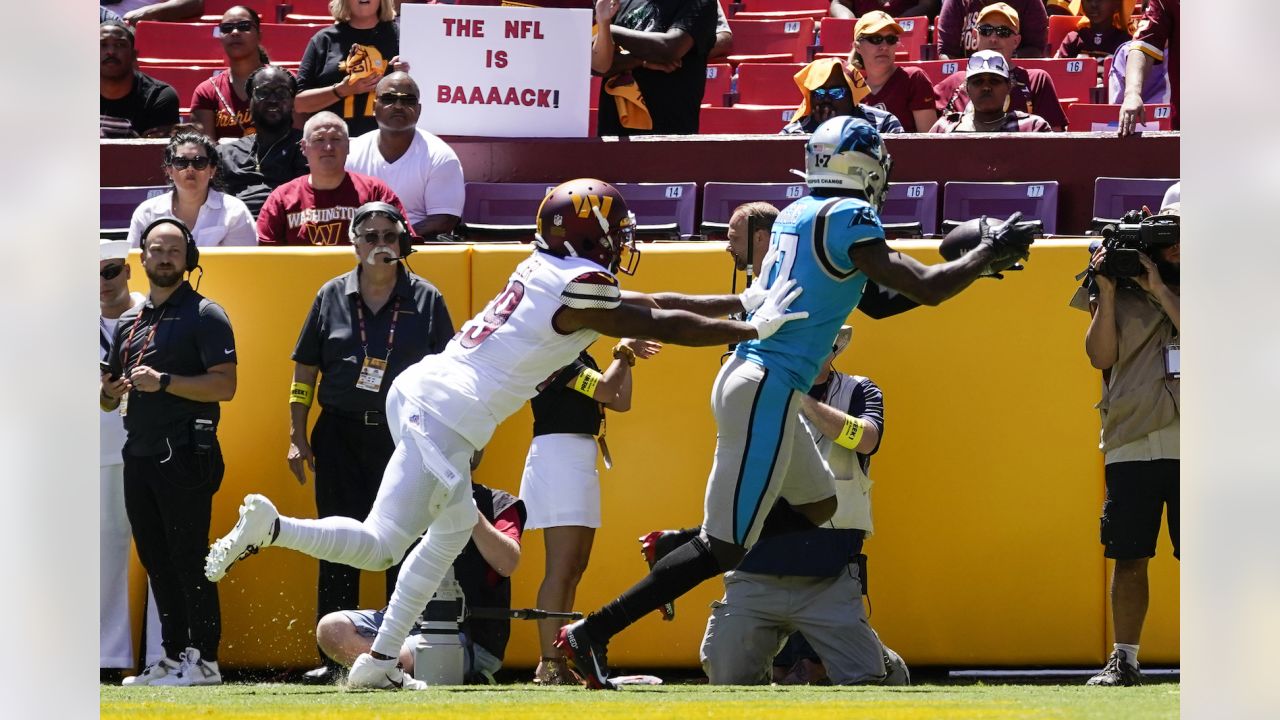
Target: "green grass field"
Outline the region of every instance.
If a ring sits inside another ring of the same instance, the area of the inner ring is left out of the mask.
[[[211,688],[126,688],[102,685],[101,719],[226,718],[262,720],[365,720],[431,717],[448,719],[505,717],[514,720],[562,720],[692,718],[711,720],[829,720],[861,717],[894,720],[944,718],[1002,719],[1015,718],[1124,718],[1128,720],[1178,717],[1180,689],[1178,683],[1158,683],[1135,688],[1089,688],[1078,685],[918,685],[902,688],[834,688],[804,687],[712,688],[705,685],[671,685],[660,687],[629,687],[616,692],[590,692],[577,688],[537,688],[530,685],[454,688],[415,692],[349,691],[338,688],[280,684],[232,684]]]

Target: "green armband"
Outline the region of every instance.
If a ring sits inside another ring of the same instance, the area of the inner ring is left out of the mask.
[[[301,404],[307,407],[312,406],[313,396],[313,386],[298,382],[293,382],[291,386],[289,402]]]
[[[861,419],[850,416],[846,416],[844,426],[841,432],[834,440],[836,444],[849,449],[856,449],[865,431],[866,423]]]

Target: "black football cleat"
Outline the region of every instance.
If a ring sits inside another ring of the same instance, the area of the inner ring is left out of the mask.
[[[609,672],[607,661],[607,644],[596,642],[585,628],[585,619],[561,627],[554,645],[562,651],[573,669],[583,681],[585,687],[589,689],[618,689],[608,678]]]
[[[1126,661],[1121,650],[1114,650],[1103,669],[1085,683],[1089,686],[1137,686],[1142,684],[1142,678],[1140,670]]]

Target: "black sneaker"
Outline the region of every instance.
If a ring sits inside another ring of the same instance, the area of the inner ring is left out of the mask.
[[[563,651],[572,668],[583,680],[586,687],[590,689],[616,689],[615,685],[608,679],[607,648],[606,644],[596,642],[585,629],[585,620],[579,620],[561,628],[556,639],[555,646]]]
[[[1137,686],[1142,684],[1142,678],[1140,670],[1126,661],[1123,654],[1120,650],[1115,650],[1102,670],[1086,682],[1087,686]]]
[[[681,532],[668,530],[651,532],[639,538],[642,548],[642,554],[651,572],[656,563],[680,545],[683,538]],[[663,604],[660,610],[664,621],[673,621],[675,616],[674,601]]]

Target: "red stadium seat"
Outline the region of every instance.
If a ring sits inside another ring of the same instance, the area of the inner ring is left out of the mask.
[[[144,22],[138,23],[136,30],[136,45],[139,64],[151,65],[196,65],[218,67],[225,65],[226,58],[219,38],[216,24]],[[261,44],[268,53],[273,63],[284,64],[299,63],[309,40],[323,26],[271,24],[261,25]]]
[[[749,20],[780,19],[797,19],[808,18],[816,20],[825,17],[829,10],[830,4],[829,0],[744,0],[743,7],[729,16],[735,19]]]
[[[1090,103],[1094,100],[1094,91],[1098,84],[1097,77],[1097,60],[1093,58],[1066,58],[1058,59],[1036,58],[1018,58],[1014,64],[1029,69],[1042,69],[1050,74],[1059,99],[1064,108],[1076,102]]]
[[[285,12],[282,19],[284,23],[296,24],[319,23],[333,23],[333,17],[329,10],[329,0],[284,0]]]
[[[138,66],[140,71],[156,79],[173,86],[178,95],[181,113],[189,113],[194,89],[203,81],[224,71],[206,66],[175,66],[161,65],[159,66]]]
[[[272,23],[277,20],[276,13],[278,8],[281,4],[280,0],[204,0],[203,15],[199,18],[201,22],[217,23],[228,9],[235,6],[243,6],[251,9],[258,13],[261,23]]]
[[[736,65],[743,62],[806,62],[813,38],[814,22],[811,18],[796,20],[761,20],[729,21],[734,37],[734,54],[727,58],[730,63]]]
[[[958,60],[928,60],[903,63],[900,65],[907,65],[916,67],[924,71],[930,82],[935,85],[964,67],[964,61]]]
[[[854,39],[853,34],[856,23],[855,19],[823,18],[818,36],[822,55],[847,55],[853,47]],[[929,21],[927,17],[914,17],[900,18],[896,20],[904,31],[900,36],[897,57],[900,61],[915,61],[924,59],[925,48],[928,43]]]
[[[702,106],[723,107],[728,105],[725,96],[732,91],[732,68],[729,64],[718,63],[706,65],[706,80]]]
[[[1053,15],[1048,18],[1047,47],[1046,57],[1053,58],[1066,35],[1075,30],[1081,18],[1073,15]]]
[[[1068,131],[1077,132],[1118,132],[1119,105],[1076,103],[1067,108]],[[1166,104],[1146,105],[1146,121],[1137,129],[1141,131],[1172,131],[1171,120],[1172,114],[1171,105]]]
[[[598,109],[600,89],[603,79],[599,76],[593,75],[591,78],[589,96],[589,109],[594,110]]]
[[[736,107],[728,108],[702,107],[700,118],[700,134],[777,134],[790,119],[795,108],[784,109],[773,107],[756,108]]]
[[[738,67],[738,81],[737,102],[741,104],[783,106],[795,107],[802,99],[794,80],[794,75],[806,66],[802,64],[761,63],[744,63]]]

